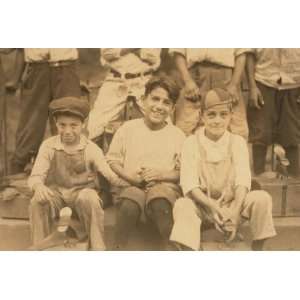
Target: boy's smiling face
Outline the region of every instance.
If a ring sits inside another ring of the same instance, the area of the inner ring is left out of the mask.
[[[55,117],[58,134],[60,135],[62,143],[66,145],[71,146],[77,144],[80,140],[80,136],[83,128],[83,124],[82,120],[78,117],[69,115],[58,115]]]
[[[232,114],[232,112],[229,104],[222,104],[220,105],[216,105],[212,107],[205,110],[204,111],[202,115],[202,119],[204,123],[205,129],[205,133],[207,137],[215,141],[219,139],[224,133],[228,127],[231,120]]]
[[[159,128],[160,126],[164,126],[166,120],[171,113],[174,107],[173,101],[170,99],[168,91],[163,88],[158,86],[149,93],[144,100],[145,119],[147,123],[150,127]]]

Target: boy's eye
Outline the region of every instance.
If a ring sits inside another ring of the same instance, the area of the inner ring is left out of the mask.
[[[172,101],[168,100],[170,99],[165,99],[167,100],[164,100],[164,104],[168,106],[171,106],[172,105]]]
[[[208,112],[207,114],[208,118],[215,118],[216,117],[216,113],[214,112]]]
[[[220,114],[222,118],[226,118],[229,114],[228,112],[221,112]]]
[[[155,101],[159,101],[159,98],[156,96],[152,96],[152,100]]]

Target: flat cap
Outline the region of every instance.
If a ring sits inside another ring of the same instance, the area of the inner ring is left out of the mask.
[[[75,97],[63,97],[54,100],[50,102],[49,109],[51,114],[54,115],[62,113],[65,113],[77,116],[81,118],[82,120],[86,119],[89,113],[90,109],[88,101]]]
[[[206,110],[212,107],[219,105],[227,104],[230,105],[230,109],[232,106],[232,98],[228,91],[222,88],[215,88],[213,89],[208,91],[204,98],[204,99],[201,104],[201,107],[202,111]]]

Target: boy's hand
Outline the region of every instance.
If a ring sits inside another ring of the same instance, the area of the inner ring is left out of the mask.
[[[226,87],[226,89],[231,96],[233,101],[233,104],[237,104],[239,102],[240,98],[239,90],[237,86],[231,83],[229,83]]]
[[[257,109],[261,109],[263,107],[264,103],[263,97],[260,91],[257,87],[254,87],[249,90],[249,105]]]
[[[129,183],[137,187],[143,187],[144,183],[144,179],[143,178],[140,174],[140,170],[139,172],[134,173],[130,175]]]
[[[230,242],[234,240],[236,236],[240,222],[240,213],[238,212],[233,212],[232,216],[229,218],[231,219],[226,222],[225,222],[224,226],[224,230],[228,233],[229,237],[228,236],[227,242]]]
[[[37,201],[42,204],[44,204],[48,202],[54,195],[52,191],[48,187],[43,184],[38,184],[34,186],[34,196]]]
[[[141,175],[142,179],[148,183],[154,181],[161,181],[161,171],[155,170],[157,169],[147,168],[142,168]]]
[[[193,79],[191,78],[185,82],[184,93],[185,91],[185,98],[189,100],[190,101],[194,102],[201,101],[201,94],[199,89],[197,85]]]
[[[223,220],[224,218],[222,211],[218,206],[219,205],[214,205],[214,206],[210,208],[211,212],[211,215],[215,224],[217,230],[221,232],[225,232],[224,231],[222,228],[224,224]]]

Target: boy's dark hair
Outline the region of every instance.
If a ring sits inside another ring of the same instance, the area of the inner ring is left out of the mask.
[[[174,80],[168,76],[166,75],[160,75],[158,76],[153,76],[147,83],[145,87],[145,96],[147,97],[155,88],[160,87],[164,89],[168,92],[170,98],[173,102],[175,104],[179,96],[180,90],[178,86]]]

